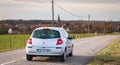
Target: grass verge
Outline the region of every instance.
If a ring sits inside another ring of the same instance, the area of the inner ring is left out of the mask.
[[[116,39],[118,40],[114,40],[116,41],[114,42],[109,46],[105,49],[98,53],[94,58],[88,65],[120,65],[120,38]]]

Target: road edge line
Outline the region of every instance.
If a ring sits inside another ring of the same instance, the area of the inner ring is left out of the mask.
[[[4,65],[15,62],[18,60],[14,60],[12,61],[3,63],[0,65]]]

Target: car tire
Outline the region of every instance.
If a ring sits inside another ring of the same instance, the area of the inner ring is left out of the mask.
[[[67,58],[66,50],[61,57],[61,62],[65,62]]]
[[[34,56],[30,55],[26,54],[26,58],[28,61],[32,61],[33,57]]]
[[[71,57],[73,56],[73,49],[68,56]]]

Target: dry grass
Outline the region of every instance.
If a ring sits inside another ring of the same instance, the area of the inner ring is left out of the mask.
[[[120,65],[120,38],[118,39],[114,42],[112,42],[114,43],[110,45],[110,46],[99,53],[97,54],[91,62],[91,63],[87,65]]]

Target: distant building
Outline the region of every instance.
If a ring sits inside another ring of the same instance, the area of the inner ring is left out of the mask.
[[[20,34],[22,33],[18,30],[14,28],[12,29],[11,27],[8,31],[8,34]]]
[[[8,34],[12,34],[13,32],[12,28],[11,27],[8,31]]]

